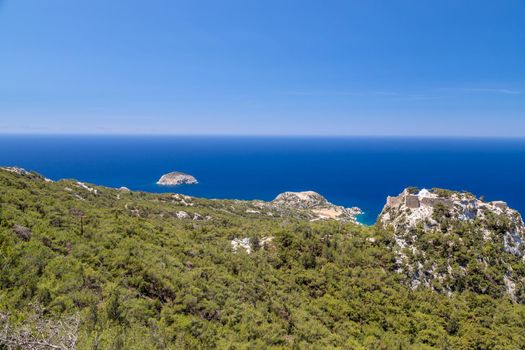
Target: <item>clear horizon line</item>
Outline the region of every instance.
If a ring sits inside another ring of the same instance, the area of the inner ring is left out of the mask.
[[[229,133],[88,133],[81,133],[73,132],[69,133],[57,132],[47,132],[43,133],[35,132],[4,132],[0,131],[0,136],[84,136],[97,137],[95,136],[106,137],[110,136],[117,137],[207,137],[261,137],[290,138],[382,138],[423,138],[462,139],[525,139],[525,135],[521,136],[485,135],[449,135],[445,134],[439,135],[434,135],[394,134],[307,134],[275,134]]]

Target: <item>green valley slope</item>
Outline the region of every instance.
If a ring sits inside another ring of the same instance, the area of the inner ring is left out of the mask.
[[[171,194],[153,194],[106,188],[69,180],[51,182],[36,174],[0,170],[0,344],[7,348],[45,349],[179,349],[522,349],[525,345],[525,307],[520,293],[524,267],[523,261],[501,252],[502,240],[480,242],[469,235],[469,226],[461,226],[461,233],[446,236],[458,242],[458,251],[444,249],[451,242],[435,236],[437,231],[414,230],[418,256],[399,260],[399,231],[386,224],[367,227],[343,220],[312,220],[307,212],[293,208],[265,206],[257,202],[200,199]],[[450,262],[460,272],[462,264],[475,266],[466,274],[438,285],[431,279],[414,287],[414,270],[405,265],[418,262],[437,266]],[[516,292],[507,294],[502,274],[508,273],[511,264]],[[445,214],[446,226],[452,230],[451,218]],[[487,283],[493,288],[477,288]]]

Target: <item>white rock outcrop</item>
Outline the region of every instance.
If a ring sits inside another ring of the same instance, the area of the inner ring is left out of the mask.
[[[242,248],[247,254],[252,254],[252,241],[248,236],[243,238],[234,238],[231,242],[232,251],[235,253],[239,252]],[[272,247],[272,242],[274,238],[273,236],[267,236],[269,237],[264,237],[259,240],[258,244],[259,248],[268,249]]]
[[[173,186],[185,184],[197,184],[198,182],[194,176],[180,172],[171,172],[169,173],[161,176],[161,177],[157,182],[158,185],[169,186]]]
[[[98,193],[97,189],[91,187],[82,182],[78,181],[76,183],[78,187],[79,187],[87,191],[96,195],[98,194]]]
[[[311,222],[312,221],[332,219],[346,221],[357,222],[356,217],[363,213],[360,209],[356,207],[348,208],[330,203],[327,199],[318,193],[313,191],[304,191],[302,192],[285,192],[280,194],[271,202],[268,204],[278,209],[289,209],[303,211],[309,214]]]
[[[484,266],[489,266],[492,262],[480,253],[485,244],[501,250],[498,254],[498,260],[506,271],[505,275],[500,277],[508,294],[513,297],[516,282],[524,277],[513,273],[510,261],[520,260],[525,262],[525,226],[521,216],[516,210],[509,208],[505,202],[500,201],[486,202],[467,192],[457,192],[439,189],[432,190],[409,188],[397,196],[387,198],[387,202],[378,218],[378,226],[392,229],[394,234],[396,258],[399,272],[404,272],[411,276],[410,285],[415,288],[420,285],[433,288],[433,281],[442,282],[448,292],[452,291],[455,279],[465,277],[469,272],[468,262],[462,262],[461,254],[465,254],[471,249],[476,249],[477,262]],[[431,256],[434,249],[440,249],[439,264]],[[443,248],[442,243],[446,241],[447,249]],[[514,258],[505,255],[505,253],[514,255]],[[434,235],[424,236],[426,232]],[[459,249],[464,253],[458,254]]]
[[[0,167],[0,169],[23,176],[25,176],[33,178],[37,178],[41,180],[43,180],[47,182],[53,182],[53,180],[47,178],[37,173],[28,171],[20,167],[13,166],[9,166],[7,167]]]
[[[431,191],[424,189],[416,193],[406,188],[401,194],[395,197],[388,197],[387,202],[379,217],[379,223],[384,227],[391,225],[398,233],[414,228],[421,223],[426,231],[437,229],[441,225],[433,218],[435,210],[440,210],[442,214],[453,220],[468,222],[478,222],[480,226],[486,226],[490,216],[497,216],[505,218],[509,221],[509,228],[505,233],[504,239],[505,243],[505,250],[521,257],[525,256],[525,225],[519,212],[511,208],[503,201],[486,202],[469,193],[463,192],[455,192],[438,189]],[[489,227],[484,227],[485,239],[489,238],[492,233]]]
[[[189,219],[190,217],[190,216],[187,212],[183,211],[177,211],[175,214],[178,219]]]
[[[241,249],[245,251],[246,253],[250,254],[252,250],[250,240],[250,238],[246,237],[241,239],[237,238],[231,240],[231,245],[233,252],[237,252]]]

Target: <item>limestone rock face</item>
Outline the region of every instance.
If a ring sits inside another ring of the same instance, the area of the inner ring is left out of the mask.
[[[278,205],[283,205],[291,208],[300,209],[315,209],[321,207],[327,206],[329,203],[326,198],[319,194],[313,191],[306,191],[302,192],[285,192],[278,195],[271,203]]]
[[[291,209],[304,211],[311,216],[310,221],[332,219],[356,222],[356,216],[362,214],[362,211],[358,207],[347,208],[330,203],[325,197],[313,191],[306,191],[302,192],[285,192],[278,195],[270,204],[270,205],[280,209]]]
[[[493,219],[499,218],[508,222],[507,242],[506,249],[513,250],[521,256],[525,256],[525,226],[520,214],[516,210],[509,208],[505,202],[501,201],[486,202],[477,198],[472,194],[464,192],[456,192],[439,189],[435,189],[431,191],[424,189],[415,194],[406,188],[401,194],[395,197],[388,197],[387,202],[379,217],[379,224],[385,227],[390,225],[398,232],[403,232],[416,227],[421,224],[425,231],[444,228],[437,220],[445,216],[450,220],[464,222],[475,222],[485,230],[486,234],[490,234],[490,224]]]
[[[433,288],[437,285],[444,291],[449,293],[459,288],[466,288],[469,272],[477,269],[486,270],[487,275],[499,282],[486,285],[502,289],[513,297],[517,284],[525,287],[525,275],[512,269],[513,264],[523,264],[525,260],[525,226],[520,214],[502,201],[486,202],[469,193],[437,189],[430,190],[409,188],[397,196],[387,198],[387,202],[378,218],[377,225],[394,230],[395,248],[398,271],[408,274],[413,288],[422,285]],[[493,276],[495,270],[500,272]]]
[[[195,177],[191,175],[180,172],[170,172],[170,173],[163,175],[157,182],[158,185],[169,186],[173,186],[185,184],[196,184],[198,183]]]

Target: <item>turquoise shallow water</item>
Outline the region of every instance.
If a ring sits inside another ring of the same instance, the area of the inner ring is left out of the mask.
[[[525,214],[525,139],[452,139],[372,138],[255,137],[103,136],[28,136],[0,135],[0,165],[15,165],[39,172],[52,179],[74,178],[87,182],[114,187],[126,186],[134,190],[157,192],[173,191],[208,198],[228,198],[272,200],[279,192],[310,190],[317,191],[336,204],[361,207],[366,213],[360,220],[368,224],[373,223],[385,202],[386,195],[396,195],[406,186],[440,187],[458,190],[467,190],[490,200],[502,199]],[[154,184],[162,174],[175,170],[193,174],[199,181],[199,185],[170,188],[160,187]]]

